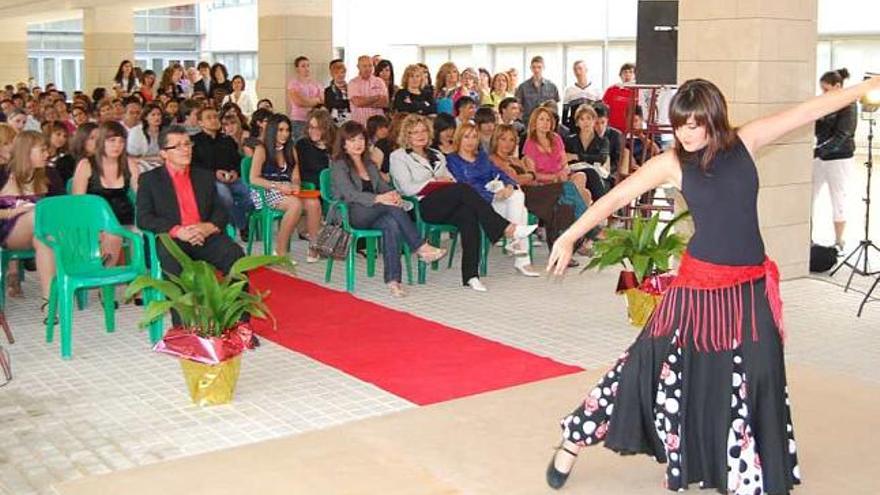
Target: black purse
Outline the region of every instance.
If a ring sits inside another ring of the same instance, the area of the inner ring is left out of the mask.
[[[338,216],[338,211],[335,207],[328,216],[327,222],[318,235],[313,247],[318,252],[321,257],[339,260],[346,260],[348,253],[349,245],[351,237],[350,233],[346,231],[338,220],[335,222],[330,218]]]

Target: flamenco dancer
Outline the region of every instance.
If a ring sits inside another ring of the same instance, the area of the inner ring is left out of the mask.
[[[604,441],[606,447],[621,454],[646,453],[667,464],[664,486],[673,491],[684,490],[692,483],[726,494],[784,494],[801,482],[785,376],[782,315],[777,265],[766,257],[757,217],[758,176],[753,156],[759,149],[795,129],[851,104],[869,91],[880,90],[880,76],[857,85],[828,92],[789,109],[754,121],[734,130],[729,123],[726,101],[716,85],[698,78],[684,83],[672,100],[669,114],[675,136],[675,148],[651,159],[633,175],[597,202],[554,243],[547,270],[556,275],[564,274],[576,241],[616,210],[642,194],[671,181],[683,192],[696,226],[676,278],[643,331],[577,408],[561,421],[563,440],[545,472],[550,487],[562,488],[581,449]]]

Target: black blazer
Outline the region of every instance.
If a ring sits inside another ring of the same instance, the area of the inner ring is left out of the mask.
[[[138,228],[156,233],[165,233],[181,223],[178,201],[169,172],[163,166],[140,175],[137,196],[137,224]],[[215,187],[215,179],[213,173],[207,170],[190,167],[190,176],[201,221],[211,223],[218,227],[222,232],[228,221],[228,213],[218,199]]]
[[[195,83],[193,87],[193,91],[196,92],[201,91],[206,97],[210,96],[209,93],[208,89],[206,89],[204,79],[201,79]],[[214,86],[212,83],[210,87],[212,90]]]

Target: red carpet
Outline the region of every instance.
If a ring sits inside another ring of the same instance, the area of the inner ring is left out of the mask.
[[[278,321],[277,330],[273,331],[269,322],[256,321],[255,329],[259,335],[287,348],[308,356],[419,405],[425,405],[581,371],[579,367],[569,366],[412,315],[358,299],[345,292],[334,291],[288,275],[265,269],[251,273],[251,283],[261,290],[271,290],[267,302]]]

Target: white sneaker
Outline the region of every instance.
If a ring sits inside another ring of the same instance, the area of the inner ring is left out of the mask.
[[[526,265],[527,266],[515,266],[516,271],[522,275],[526,277],[541,277],[540,273],[533,271],[530,266]]]
[[[488,290],[478,277],[472,277],[467,281],[466,285],[475,291],[480,292],[487,292]]]
[[[526,239],[537,229],[538,225],[517,225],[513,233],[513,237],[516,239]]]

